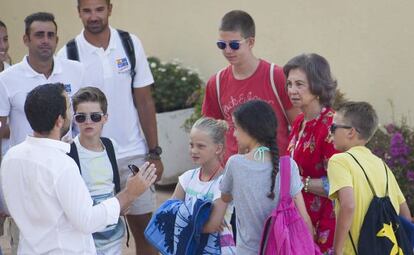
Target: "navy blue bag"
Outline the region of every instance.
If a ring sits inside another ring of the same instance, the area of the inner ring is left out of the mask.
[[[401,226],[402,224],[399,217],[394,208],[388,195],[388,170],[384,162],[386,177],[385,197],[378,197],[363,167],[351,153],[347,152],[355,161],[360,167],[364,174],[373,195],[373,198],[365,215],[360,231],[359,240],[354,241],[350,232],[349,235],[355,254],[360,255],[386,255],[390,254],[409,255],[413,255],[413,249],[412,245],[407,237],[406,233]]]
[[[171,255],[180,254],[191,255],[206,254],[221,255],[220,244],[220,238],[218,234],[208,234],[202,233],[203,226],[208,220],[212,208],[212,204],[209,200],[197,199],[194,204],[189,204],[177,199],[170,199],[163,203],[154,214],[144,232],[146,238],[162,255]]]
[[[409,221],[405,218],[401,216],[398,218],[400,218],[401,224],[403,227],[411,244],[413,247],[414,249],[414,225],[413,223]]]

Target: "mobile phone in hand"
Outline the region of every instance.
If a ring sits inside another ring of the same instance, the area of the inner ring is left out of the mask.
[[[128,167],[132,173],[134,175],[135,175],[139,172],[139,168],[135,165],[133,164],[129,164]]]

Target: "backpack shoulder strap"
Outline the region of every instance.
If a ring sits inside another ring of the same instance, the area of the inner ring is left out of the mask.
[[[359,165],[363,172],[365,176],[371,190],[374,196],[376,196],[375,190],[374,190],[372,185],[364,169],[357,159],[352,154],[348,152],[345,152],[348,154],[353,158],[355,162]],[[388,183],[388,181],[386,182]],[[388,184],[386,185],[388,186]],[[388,191],[388,188],[387,189]]]
[[[290,186],[291,172],[290,157],[288,156],[283,156],[279,158],[280,164],[280,198],[285,197],[290,197]]]
[[[349,230],[348,233],[352,246],[354,251],[356,255],[358,255],[356,247],[354,241],[350,232]]]
[[[362,170],[364,174],[372,192],[375,197],[376,195],[375,190],[374,190],[372,185],[368,178],[368,177],[364,169],[357,159],[356,159],[354,155],[348,152],[345,152],[350,155],[359,166]],[[350,231],[348,231],[348,233],[352,246],[353,249],[356,255],[357,253],[358,255],[355,243],[353,239]],[[385,162],[383,162],[384,164],[386,175],[386,191],[385,195],[388,196],[388,173],[387,168]]]
[[[270,80],[272,88],[273,91],[280,107],[282,112],[283,112],[284,116],[286,119],[289,126],[291,126],[291,124],[284,107],[282,103],[278,93],[277,90],[274,80],[274,70],[275,64],[273,63],[271,63],[270,68]]]
[[[101,140],[103,144],[104,145],[108,156],[112,166],[113,174],[113,181],[115,186],[115,190],[117,194],[120,190],[120,178],[117,163],[114,148],[112,143],[110,139],[105,137],[101,137]]]
[[[385,195],[388,196],[388,170],[385,162],[383,161],[384,166],[386,175],[386,190]]]
[[[221,104],[220,95],[220,76],[222,72],[225,68],[224,68],[220,70],[216,73],[216,87],[217,99],[220,110],[224,118],[224,114],[223,109]]]
[[[66,44],[66,48],[67,58],[70,60],[79,61],[79,54],[75,38],[73,39],[72,39]]]
[[[131,77],[131,88],[133,91],[133,87],[134,79],[136,74],[135,70],[136,64],[135,51],[134,47],[130,33],[119,29],[117,29],[119,35],[121,39],[124,50],[126,54],[131,65],[130,73]]]
[[[71,157],[75,162],[77,165],[79,169],[81,175],[81,168],[80,163],[79,156],[75,142],[73,141],[70,145],[70,151],[67,155]]]

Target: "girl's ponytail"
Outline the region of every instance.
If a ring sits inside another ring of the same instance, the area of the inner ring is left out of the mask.
[[[272,166],[271,179],[271,184],[270,191],[267,195],[267,197],[273,200],[275,196],[274,188],[275,186],[276,176],[279,171],[279,153],[277,145],[275,141],[275,138],[271,138],[273,139],[270,139],[267,145],[270,150],[271,157],[273,168]]]

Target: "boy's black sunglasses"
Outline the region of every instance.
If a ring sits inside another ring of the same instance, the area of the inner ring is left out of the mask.
[[[88,118],[93,122],[100,122],[102,118],[105,114],[101,112],[94,112],[89,114],[83,113],[78,113],[74,115],[74,118],[77,123],[84,123]]]
[[[330,129],[330,133],[334,134],[337,129],[339,128],[350,129],[354,127],[351,126],[338,124],[332,123],[334,124],[331,124],[329,131]]]

